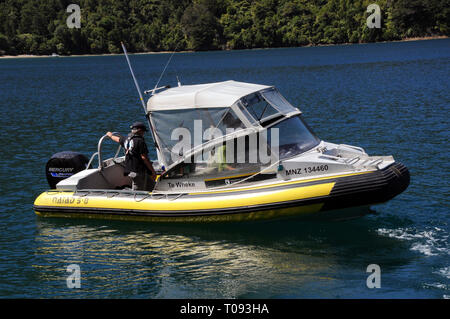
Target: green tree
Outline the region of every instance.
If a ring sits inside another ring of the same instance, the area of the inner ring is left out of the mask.
[[[382,29],[369,29],[366,24],[367,8],[374,0],[78,0],[81,10],[81,29],[68,29],[66,23],[68,15],[66,8],[73,0],[1,0],[0,5],[0,49],[2,54],[49,54],[56,52],[63,54],[104,53],[120,53],[120,41],[125,42],[130,52],[173,50],[245,49],[245,48],[313,45],[350,42],[354,43],[393,40],[411,37],[438,35],[450,35],[450,0],[376,0],[382,11]]]
[[[188,49],[197,50],[204,50],[214,48],[214,41],[218,36],[218,24],[217,20],[207,6],[201,3],[194,3],[187,8],[181,19],[181,24],[184,32],[187,38]]]

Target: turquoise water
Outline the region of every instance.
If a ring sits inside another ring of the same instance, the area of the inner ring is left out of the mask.
[[[176,75],[186,84],[233,80],[275,85],[286,98],[302,110],[307,121],[320,138],[333,142],[359,145],[372,155],[392,155],[410,168],[412,184],[405,192],[386,204],[373,206],[377,214],[346,222],[281,222],[222,225],[160,225],[148,223],[55,219],[44,219],[35,216],[32,207],[35,197],[48,188],[45,178],[45,164],[52,154],[64,150],[80,151],[88,156],[95,152],[98,139],[107,131],[127,132],[130,123],[144,118],[124,56],[17,59],[0,59],[0,121],[2,130],[0,182],[0,298],[336,298],[442,298],[450,296],[449,203],[449,177],[450,39],[412,42],[220,52],[176,53],[160,84],[176,85]],[[142,89],[152,89],[170,55],[165,54],[130,56]],[[378,264],[381,269],[381,288],[369,289],[366,285],[368,264]],[[68,289],[66,267],[78,263],[81,273],[81,288]]]

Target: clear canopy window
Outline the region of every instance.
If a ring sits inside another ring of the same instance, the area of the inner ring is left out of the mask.
[[[236,103],[241,110],[248,118],[252,124],[264,125],[265,122],[277,116],[299,111],[285,100],[281,94],[274,88],[271,88],[250,94],[242,98],[242,99]]]
[[[320,139],[316,136],[303,120],[301,116],[299,115],[285,120],[269,128],[267,136],[270,144],[271,135],[271,131],[277,129],[279,138],[279,158],[284,159],[289,158],[307,151],[318,145],[320,143]]]
[[[261,167],[270,165],[277,160],[272,158],[271,150],[267,143],[266,134],[252,133],[252,134],[239,137],[208,146],[189,158],[189,160],[179,164],[169,171],[163,178],[168,179],[174,178],[209,177],[223,177],[232,175],[251,174],[259,172]]]
[[[168,166],[180,159],[190,150],[207,142],[226,135],[231,132],[245,128],[245,126],[229,107],[224,108],[208,108],[188,109],[172,110],[153,112],[151,116],[159,146],[166,165]]]

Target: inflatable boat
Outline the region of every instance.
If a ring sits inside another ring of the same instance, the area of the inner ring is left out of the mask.
[[[360,147],[322,141],[307,125],[300,110],[289,103],[275,87],[234,81],[215,83],[184,85],[153,92],[144,108],[155,145],[157,158],[152,162],[159,176],[152,190],[132,190],[130,177],[124,175],[124,157],[118,149],[114,158],[102,159],[102,144],[109,139],[106,135],[100,138],[97,151],[89,160],[80,154],[66,152],[55,154],[47,164],[47,176],[51,189],[38,196],[34,203],[34,210],[39,216],[58,217],[97,218],[162,222],[206,222],[241,221],[323,216],[330,215],[335,219],[346,216],[351,208],[364,207],[388,201],[406,189],[410,179],[408,169],[391,156],[370,156]],[[98,160],[97,168],[92,167],[96,156]]]

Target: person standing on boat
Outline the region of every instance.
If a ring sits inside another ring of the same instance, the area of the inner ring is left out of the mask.
[[[145,124],[141,122],[135,122],[131,127],[131,133],[126,137],[113,135],[112,131],[105,134],[119,144],[125,149],[125,167],[124,174],[128,176],[132,179],[132,186],[133,190],[152,190],[154,186],[156,178],[156,173],[148,156],[148,149],[143,136],[147,130]]]

